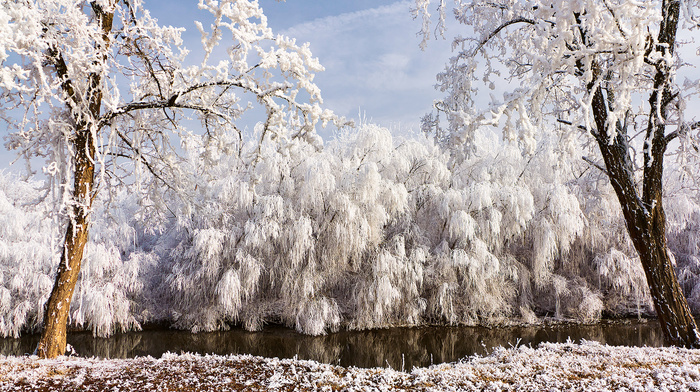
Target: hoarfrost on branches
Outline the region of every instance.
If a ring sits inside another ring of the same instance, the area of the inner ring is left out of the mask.
[[[616,28],[592,48],[616,48],[573,52],[564,45],[566,36],[511,48],[509,69],[541,87],[514,91],[478,113],[470,95],[499,71],[488,56],[500,34],[485,42],[457,39],[458,53],[439,80],[450,95],[438,107],[447,111],[452,140],[469,141],[467,151],[423,135],[400,139],[379,126],[363,123],[322,144],[313,127],[335,118],[324,109],[312,75],[322,69],[306,47],[289,38],[273,36],[256,2],[200,2],[200,7],[212,12],[213,23],[199,23],[205,55],[201,65],[189,65],[178,29],[158,26],[139,1],[114,8],[122,23],[104,62],[94,46],[80,52],[80,43],[97,33],[76,6],[63,15],[58,2],[44,1],[34,13],[14,3],[0,7],[0,19],[23,21],[2,25],[2,60],[3,116],[14,131],[7,142],[28,157],[45,157],[48,185],[23,181],[0,173],[0,233],[0,334],[11,337],[38,327],[60,253],[59,225],[70,214],[68,208],[56,208],[52,201],[70,203],[67,185],[71,179],[71,119],[66,113],[60,78],[44,70],[39,53],[54,43],[63,43],[73,71],[98,69],[118,77],[105,79],[96,160],[100,163],[99,188],[111,190],[95,194],[89,244],[70,310],[70,323],[101,336],[163,320],[176,327],[196,331],[222,330],[236,323],[255,331],[268,322],[280,322],[307,334],[321,334],[345,327],[355,329],[428,324],[491,324],[538,321],[541,316],[595,323],[605,310],[613,314],[650,313],[650,294],[639,285],[644,279],[613,192],[603,172],[593,166],[598,158],[565,123],[547,124],[544,115],[556,109],[555,118],[587,126],[585,89],[563,92],[572,75],[545,72],[554,64],[536,51],[545,47],[561,55],[553,60],[569,71],[596,56],[619,59],[626,65],[611,75],[610,86],[629,82],[619,96],[624,102],[643,81],[636,72],[644,67],[620,52],[638,50],[640,43],[619,43],[619,37],[636,33],[630,22],[649,15],[642,11],[617,27],[607,8],[586,15],[583,22]],[[666,179],[672,196],[666,199],[669,244],[692,307],[700,307],[699,207],[694,165],[690,125],[674,166],[679,174]],[[534,32],[552,32],[551,19],[566,25],[562,4],[532,6],[511,1],[494,11],[466,7],[455,15],[462,20],[468,12],[477,12],[475,29],[510,18]],[[26,33],[52,18],[65,18],[54,24],[85,33],[65,42]],[[256,103],[266,112],[254,130],[239,129],[238,120],[253,113]],[[494,139],[481,126],[504,125],[506,144]],[[611,8],[627,12],[652,3],[624,4]],[[508,43],[518,42],[520,32],[508,24]],[[476,65],[487,67],[486,80],[475,80]],[[462,54],[484,53],[478,65]],[[226,37],[238,44],[219,52]],[[428,1],[418,0],[419,10],[427,10]],[[12,106],[26,106],[20,116]]]
[[[235,153],[249,134],[236,123],[258,103],[266,113],[256,137],[287,141],[298,137],[316,145],[315,124],[336,119],[329,111],[322,109],[320,91],[313,83],[314,73],[324,70],[306,45],[297,45],[292,38],[273,35],[258,3],[245,1],[200,2],[198,7],[211,13],[209,26],[198,22],[205,54],[200,65],[192,65],[181,37],[183,29],[159,25],[140,1],[118,2],[108,7],[118,21],[106,52],[92,43],[101,33],[97,24],[84,9],[90,5],[62,0],[44,0],[31,3],[9,3],[0,8],[0,15],[10,23],[3,24],[2,54],[2,117],[9,125],[10,134],[5,145],[28,159],[38,156],[46,159],[44,170],[65,194],[74,164],[71,159],[74,149],[71,135],[75,118],[88,117],[86,103],[77,98],[90,89],[99,89],[103,108],[96,118],[91,119],[97,146],[94,159],[100,164],[100,188],[111,188],[120,184],[132,186],[134,173],[139,181],[133,187],[144,194],[144,203],[164,207],[152,182],[165,183],[186,201],[194,184],[177,152],[180,144],[195,143],[190,139],[203,138],[201,159],[216,161],[219,153]],[[88,86],[91,74],[102,74],[99,86]],[[46,68],[47,61],[59,64],[57,73]],[[308,102],[296,101],[302,91]],[[124,158],[132,160],[132,165],[125,164]]]
[[[530,161],[513,146],[469,158],[455,165],[449,152],[425,137],[397,140],[387,130],[367,123],[318,149],[303,142],[291,143],[282,152],[274,141],[248,141],[242,152],[261,151],[257,166],[247,165],[235,156],[225,156],[213,168],[196,158],[190,162],[196,172],[210,177],[198,187],[192,213],[167,220],[156,233],[142,222],[137,194],[117,193],[108,209],[105,199],[96,206],[91,244],[71,309],[72,323],[101,335],[155,321],[167,321],[180,328],[206,332],[239,324],[256,331],[267,322],[280,322],[308,334],[319,334],[345,327],[358,329],[431,323],[464,324],[535,322],[534,314],[591,322],[600,319],[602,310],[615,314],[649,314],[651,303],[630,242],[624,239],[625,224],[613,202],[610,186],[601,182],[596,192],[592,186],[600,175],[577,160],[565,160],[572,165],[551,166],[557,144],[543,143],[540,152]],[[44,286],[21,283],[12,284],[13,279],[50,281],[52,270],[49,258],[36,259],[34,268],[14,261],[26,256],[16,235],[3,240],[3,285],[13,301],[1,308],[8,336],[34,327]],[[686,239],[697,234],[687,217],[697,212],[697,194],[680,189],[667,204],[672,230],[669,237],[686,287],[700,293],[697,265],[687,261],[698,257],[698,248]],[[15,178],[5,174],[3,187],[13,194],[4,205],[14,224],[2,226],[7,230],[28,221],[43,222],[27,235],[44,243],[31,248],[58,257],[39,227],[51,225],[50,204],[22,207],[41,185],[27,185],[23,194],[15,190]],[[536,244],[547,234],[542,225],[550,225],[553,248],[545,254]],[[555,180],[572,169],[582,170],[583,176],[564,185]],[[184,211],[176,197],[167,203],[176,211]],[[266,179],[254,185],[253,178]],[[524,164],[533,168],[523,173]]]

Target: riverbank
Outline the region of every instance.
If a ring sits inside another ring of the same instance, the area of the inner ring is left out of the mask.
[[[545,343],[536,348],[524,346],[506,349],[500,348],[485,356],[473,356],[459,362],[401,371],[392,369],[343,367],[302,360],[255,357],[247,355],[228,356],[185,354],[165,354],[161,358],[141,357],[132,359],[110,360],[63,357],[52,360],[39,360],[34,357],[0,357],[0,391],[212,391],[266,391],[270,390],[297,391],[343,390],[352,391],[431,391],[479,391],[483,390],[524,391],[547,390],[649,390],[700,391],[700,351],[677,348],[615,347],[592,342],[577,343]]]

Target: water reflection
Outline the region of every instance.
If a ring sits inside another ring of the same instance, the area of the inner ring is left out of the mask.
[[[184,331],[156,330],[119,334],[109,338],[95,338],[89,333],[69,333],[68,341],[82,357],[125,358],[148,355],[159,357],[166,352],[190,352],[218,354],[249,354],[270,357],[310,359],[345,366],[372,367],[389,367],[409,370],[415,366],[428,366],[433,363],[452,362],[473,354],[486,354],[498,346],[525,345],[537,346],[541,342],[564,342],[570,339],[577,342],[583,339],[614,345],[641,346],[663,346],[663,338],[658,322],[652,321],[647,322],[627,321],[623,322],[605,322],[591,326],[566,325],[539,327],[486,328],[478,327],[443,327],[397,328],[368,331],[345,331],[318,337],[306,336],[282,327],[270,326],[261,332],[248,332],[238,329],[221,332],[193,334]],[[38,341],[37,334],[15,339],[0,339],[0,355],[21,355],[33,351]]]

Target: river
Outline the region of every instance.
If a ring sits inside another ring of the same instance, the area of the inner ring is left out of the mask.
[[[316,361],[344,366],[369,367],[389,367],[400,370],[446,362],[454,362],[471,355],[485,355],[500,346],[505,347],[528,345],[535,347],[542,342],[559,342],[589,340],[611,345],[642,346],[663,346],[662,332],[657,321],[620,320],[606,321],[593,325],[560,324],[522,327],[501,327],[497,328],[433,326],[429,327],[397,328],[363,331],[342,331],[322,336],[308,336],[280,326],[268,326],[261,332],[248,332],[236,327],[228,331],[193,334],[187,331],[156,329],[116,334],[109,338],[94,338],[90,332],[73,332],[68,334],[68,340],[79,356],[109,358],[126,358],[149,355],[157,358],[167,352],[191,352],[205,354],[248,354],[269,357],[311,359]],[[17,339],[0,339],[0,354],[17,356],[32,352],[38,342],[38,335],[28,335]]]

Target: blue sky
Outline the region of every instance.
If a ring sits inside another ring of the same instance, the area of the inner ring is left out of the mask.
[[[340,115],[355,119],[360,116],[398,132],[417,130],[420,116],[430,111],[433,101],[442,95],[433,88],[436,74],[442,70],[450,55],[450,42],[446,40],[433,40],[425,52],[420,50],[418,33],[421,21],[413,20],[410,11],[415,2],[411,0],[333,0],[323,1],[301,0],[258,0],[274,32],[296,38],[299,43],[310,42],[312,52],[327,70],[316,75],[315,82],[321,89],[325,105]],[[198,46],[200,36],[194,27],[193,21],[199,12],[194,1],[170,2],[166,0],[145,0],[152,5],[151,12],[161,23],[184,27],[193,32],[191,42],[185,42],[188,47]],[[322,133],[323,138],[331,137]]]
[[[412,19],[410,12],[413,1],[369,0],[329,0],[325,1],[293,0],[282,2],[275,0],[259,0],[273,31],[296,38],[298,42],[309,42],[313,51],[327,70],[317,75],[315,81],[321,89],[325,106],[350,119],[357,119],[360,113],[367,119],[398,132],[417,131],[420,116],[430,111],[433,101],[442,95],[433,88],[436,74],[441,71],[450,55],[450,42],[445,40],[433,40],[426,51],[419,50],[420,39],[416,34],[420,28],[420,21]],[[197,8],[196,1],[145,0],[146,6],[161,24],[185,27],[192,34],[185,34],[185,45],[190,48],[198,48],[200,36],[193,21],[206,15]],[[0,155],[0,168],[7,168],[14,155],[4,151]],[[22,169],[23,162],[17,162],[11,169],[16,172]],[[321,132],[325,140],[333,136],[326,132]]]

